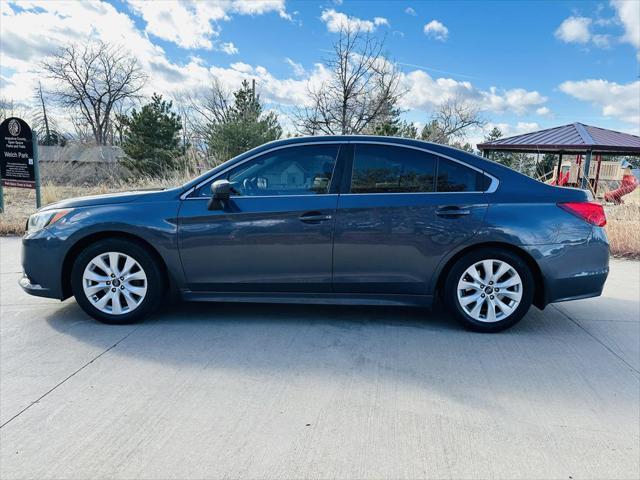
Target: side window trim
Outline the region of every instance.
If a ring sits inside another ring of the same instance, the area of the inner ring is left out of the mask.
[[[342,195],[417,195],[448,194],[493,193],[496,191],[500,181],[494,176],[479,168],[462,161],[438,152],[419,147],[388,142],[364,141],[353,141],[349,142],[352,147],[352,151],[348,162],[345,163],[345,174],[340,191]],[[361,144],[388,145],[400,148],[412,149],[421,151],[436,156],[435,183],[434,187],[438,187],[437,186],[438,171],[441,158],[449,160],[471,169],[489,178],[491,182],[489,186],[486,190],[482,190],[451,192],[438,192],[436,188],[431,192],[387,192],[351,193],[351,181],[353,170],[353,165],[356,147]]]
[[[334,164],[334,175],[340,159],[342,147],[348,144],[346,142],[308,142],[283,145],[257,153],[222,170],[207,178],[191,189],[181,195],[181,200],[209,200],[211,195],[203,196],[197,194],[202,188],[217,180],[226,178],[230,171],[252,160],[281,149],[321,145],[338,145],[338,150]],[[263,196],[241,197],[244,198],[255,198],[274,197],[269,195]],[[331,186],[328,195],[334,194],[332,186]],[[307,195],[289,195],[292,196],[309,196]],[[333,186],[333,177],[331,183]],[[278,195],[282,197],[287,195]]]
[[[180,200],[208,200],[210,196],[195,196],[194,193],[198,192],[200,188],[223,175],[233,168],[251,160],[261,155],[284,148],[290,148],[296,146],[336,144],[340,146],[350,146],[350,153],[347,149],[342,170],[342,182],[339,189],[340,195],[353,195],[422,194],[445,193],[494,193],[498,188],[500,181],[494,176],[479,168],[457,159],[444,154],[420,147],[389,142],[363,141],[338,141],[334,142],[308,142],[291,145],[282,145],[256,154],[232,165],[204,180],[195,186],[181,194]],[[445,158],[477,171],[486,176],[491,180],[489,187],[484,192],[421,192],[417,193],[413,192],[399,193],[350,193],[351,173],[353,162],[353,158],[354,146],[358,144],[369,144],[390,145],[398,147],[418,150]],[[341,152],[339,152],[336,162],[337,167],[343,158]],[[335,193],[332,188],[329,194]]]

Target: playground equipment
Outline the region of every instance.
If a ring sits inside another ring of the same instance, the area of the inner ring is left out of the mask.
[[[638,186],[640,182],[638,180],[633,174],[625,174],[621,183],[620,187],[614,190],[609,191],[604,194],[604,200],[608,202],[612,202],[616,204],[624,203],[622,196],[626,195],[634,191]]]
[[[637,189],[638,181],[631,177],[625,178],[633,173],[619,161],[609,160],[614,157],[633,156],[640,157],[640,140],[639,136],[575,122],[574,123],[481,143],[477,146],[484,156],[491,158],[494,152],[513,152],[537,155],[538,160],[541,155],[548,154],[558,155],[559,160],[553,170],[542,176],[539,180],[556,185],[576,187],[591,190],[596,198],[600,198],[606,201],[621,202],[623,196]],[[608,160],[603,160],[603,155],[607,156]]]
[[[596,154],[592,163],[590,163],[587,187],[593,192],[594,196],[608,202],[623,203],[622,197],[634,191],[640,183],[628,168],[624,167],[620,161],[608,160],[603,160],[601,155]],[[582,180],[585,176],[583,155],[576,155],[574,159],[564,157],[559,169],[556,165],[550,172],[542,176],[539,180],[552,185],[572,187],[579,187],[583,184]],[[619,185],[615,189],[607,191],[601,187],[603,183],[609,187],[613,183]]]

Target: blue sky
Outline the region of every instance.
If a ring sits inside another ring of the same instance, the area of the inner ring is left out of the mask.
[[[97,38],[121,44],[138,57],[151,76],[148,89],[171,95],[177,91],[200,88],[214,76],[231,89],[243,78],[255,78],[268,106],[285,114],[303,102],[307,83],[320,82],[326,73],[319,65],[336,39],[338,27],[348,21],[385,40],[388,56],[403,73],[403,85],[408,91],[403,103],[406,119],[423,124],[437,105],[454,94],[479,103],[486,119],[510,134],[577,121],[638,134],[640,118],[640,2],[636,0],[586,1],[342,1],[226,0],[192,3],[169,1],[112,0],[108,2],[2,2],[0,61],[2,96],[26,102],[35,77],[36,61],[48,51],[68,41]]]

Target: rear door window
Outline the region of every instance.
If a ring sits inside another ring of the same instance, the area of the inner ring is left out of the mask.
[[[434,192],[436,160],[435,155],[413,149],[387,145],[363,144],[356,144],[351,181],[350,193],[398,193],[421,192]]]

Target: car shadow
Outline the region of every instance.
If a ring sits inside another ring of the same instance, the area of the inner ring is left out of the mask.
[[[578,393],[565,383],[576,375],[591,376],[590,361],[615,361],[605,349],[596,348],[594,340],[557,309],[549,308],[543,311],[533,308],[518,325],[500,334],[480,334],[464,330],[440,304],[431,311],[419,308],[225,303],[180,303],[169,306],[145,322],[132,325],[103,325],[89,318],[74,301],[64,304],[46,320],[54,330],[109,352],[100,361],[127,362],[126,369],[171,368],[178,372],[203,372],[190,381],[211,381],[217,375],[228,375],[250,382],[294,381],[301,377],[334,383],[367,381],[389,385],[405,383],[420,391],[431,391],[460,403],[487,410],[505,407],[494,396],[517,392],[526,395],[532,380],[542,385],[540,395],[563,396],[569,404]],[[594,379],[604,389],[618,389],[614,376]]]
[[[133,331],[137,332],[117,349],[118,353],[167,362],[198,362],[198,358],[190,354],[185,356],[184,351],[194,352],[199,349],[207,356],[222,342],[225,349],[245,348],[249,350],[293,338],[304,349],[305,343],[311,350],[337,339],[338,343],[350,342],[366,345],[367,341],[381,342],[377,349],[394,336],[399,340],[424,338],[426,345],[439,339],[464,339],[530,335],[540,328],[530,317],[542,314],[534,308],[516,327],[497,335],[486,335],[465,330],[441,304],[434,305],[433,309],[389,306],[356,306],[249,303],[203,303],[175,302],[165,306],[144,322],[127,325],[108,325],[97,322],[84,313],[72,299],[45,319],[54,330],[84,342],[100,343],[107,332],[112,339],[113,332],[120,330],[124,336]],[[131,343],[138,343],[140,348],[127,348]]]

